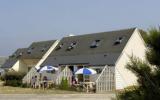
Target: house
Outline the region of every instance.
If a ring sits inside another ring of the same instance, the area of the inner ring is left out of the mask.
[[[3,73],[4,75],[4,71],[1,67],[5,62],[7,59],[7,57],[0,57],[0,77]]]
[[[20,48],[18,49],[10,56],[9,57],[6,61],[1,67],[3,69],[8,72],[8,71],[11,72],[18,72],[22,73],[26,70],[26,66],[22,68],[18,67],[21,65],[25,65],[19,61],[19,57],[22,55],[20,54],[24,52],[28,49],[26,48]]]
[[[39,66],[35,66],[37,70],[41,66],[49,65],[58,67],[59,71],[54,73],[52,76],[53,82],[54,80],[56,84],[60,84],[61,81],[63,77],[67,78],[70,84],[71,84],[72,80],[72,77],[77,69],[84,67],[88,67],[96,70],[98,74],[89,76],[77,75],[79,81],[84,81],[84,77],[86,81],[91,81],[95,82],[96,86],[96,92],[100,92],[99,93],[123,89],[128,86],[135,85],[137,84],[137,77],[130,71],[125,68],[125,66],[129,61],[129,56],[133,55],[142,59],[146,58],[145,57],[145,44],[138,28],[131,28],[129,29],[125,29],[113,31],[96,33],[76,36],[71,36],[62,38],[49,55]],[[32,70],[27,74],[27,75],[31,75]]]
[[[49,40],[51,41],[46,41],[34,42],[27,48],[21,48],[16,50],[16,52],[14,52],[2,66],[2,68],[8,72],[13,72],[24,73],[28,73],[28,71],[38,63],[48,51],[51,47],[56,41],[57,40]]]
[[[5,62],[8,58],[6,57],[0,57],[0,69],[1,67]]]

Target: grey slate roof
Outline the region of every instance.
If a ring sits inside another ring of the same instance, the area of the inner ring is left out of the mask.
[[[7,61],[2,65],[2,68],[11,68],[18,60],[19,59],[41,59],[43,56],[53,44],[56,40],[52,40],[48,41],[34,42],[27,48],[23,48],[19,49],[11,55]],[[30,53],[27,52],[30,51]]]
[[[43,56],[53,44],[56,40],[52,40],[48,41],[34,42],[32,43],[27,50],[27,51],[22,54],[21,58],[24,59],[41,59]],[[30,51],[30,54],[28,53],[27,52]]]
[[[114,65],[121,53],[125,46],[135,29],[136,28],[129,28],[131,29],[126,29],[114,31],[97,33],[90,34],[84,35],[74,36],[68,37],[64,37],[60,42],[56,48],[57,48],[62,44],[63,44],[62,48],[58,50],[54,50],[44,62],[41,66],[48,65],[53,65],[55,66],[59,64],[79,64],[98,65]],[[90,48],[91,44],[96,40],[100,40],[99,45],[97,48]],[[76,45],[73,50],[67,51],[66,49],[74,42],[78,43]],[[116,45],[114,45],[115,41],[120,37],[123,37],[122,41],[120,44]]]
[[[7,69],[13,67],[13,66],[18,60],[20,56],[18,55],[22,52],[24,52],[28,49],[26,48],[19,48],[21,49],[17,49],[12,55],[12,56],[9,57],[6,61],[1,67],[2,68]]]

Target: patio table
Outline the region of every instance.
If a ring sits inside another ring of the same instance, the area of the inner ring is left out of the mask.
[[[39,87],[40,86],[39,88],[41,88],[45,89],[45,82],[47,83],[46,89],[47,88],[52,87],[50,86],[54,84],[54,82],[53,81],[40,81]]]
[[[80,83],[84,85],[83,86],[86,90],[87,93],[89,93],[89,89],[92,88],[94,87],[92,86],[96,83],[94,82],[82,82]]]

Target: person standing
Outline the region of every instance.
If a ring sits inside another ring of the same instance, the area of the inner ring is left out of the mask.
[[[34,89],[35,81],[35,77],[32,77],[31,80],[30,84],[32,89],[33,87]]]
[[[38,84],[37,86],[38,81],[37,80],[37,76],[35,76],[34,79],[34,88],[37,88]]]

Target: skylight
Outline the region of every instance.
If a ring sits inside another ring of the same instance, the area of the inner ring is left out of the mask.
[[[63,43],[59,45],[56,49],[56,50],[60,50],[63,46]]]
[[[94,41],[93,41],[90,47],[91,48],[97,48],[99,45],[101,40],[96,40]]]
[[[44,52],[45,50],[45,48],[43,48],[42,47],[41,52]]]
[[[75,47],[77,43],[76,42],[72,42],[68,48],[65,50],[69,51],[75,48]]]
[[[31,54],[31,49],[28,49],[27,52],[27,54]]]
[[[30,48],[33,50],[34,48],[35,47]]]
[[[21,52],[15,57],[17,58],[21,57],[23,54],[23,52]]]
[[[20,51],[19,56],[22,56],[23,54],[23,52],[21,52]]]
[[[114,43],[114,45],[116,45],[121,44],[124,37],[119,37]]]

